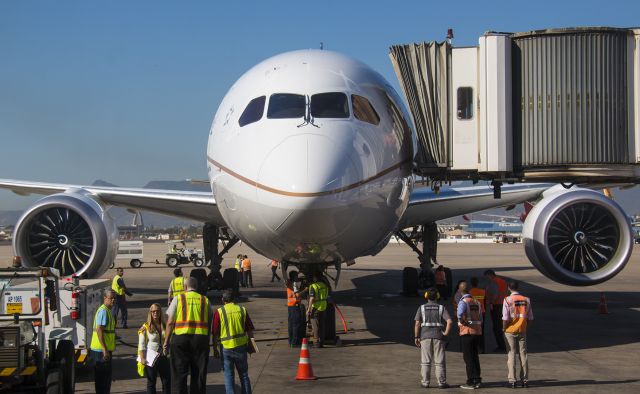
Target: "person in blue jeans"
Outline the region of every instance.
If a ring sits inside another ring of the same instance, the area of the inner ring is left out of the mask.
[[[224,305],[215,312],[213,320],[214,357],[219,358],[220,354],[218,348],[219,345],[222,350],[222,355],[226,394],[235,394],[235,386],[234,367],[238,372],[241,385],[241,392],[244,394],[252,394],[251,385],[248,372],[248,356],[249,343],[253,336],[254,327],[245,307],[234,304],[234,296],[232,291],[227,290],[223,293],[222,300]]]

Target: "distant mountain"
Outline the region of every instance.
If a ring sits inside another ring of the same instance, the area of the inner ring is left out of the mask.
[[[17,210],[19,211],[0,211],[0,227],[4,227],[8,226],[15,225],[15,224],[22,213],[22,211]]]
[[[172,190],[195,191],[209,192],[212,190],[208,184],[192,183],[188,181],[167,181],[157,180],[148,182],[143,188],[148,189],[159,189]]]
[[[115,185],[110,183],[103,180],[97,180],[92,183],[92,186],[105,187],[118,187]]]

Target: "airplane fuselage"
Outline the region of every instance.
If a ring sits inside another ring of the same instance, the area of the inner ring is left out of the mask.
[[[208,169],[212,190],[221,214],[228,225],[239,238],[261,254],[294,263],[327,263],[344,261],[373,253],[385,243],[406,209],[413,186],[411,170],[416,144],[416,137],[400,98],[384,78],[364,64],[337,53],[315,50],[305,50],[286,53],[270,58],[255,66],[240,78],[225,96],[214,118],[208,142]]]

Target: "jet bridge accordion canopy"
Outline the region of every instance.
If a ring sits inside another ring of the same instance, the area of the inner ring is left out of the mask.
[[[503,33],[489,32],[480,37],[478,47],[453,47],[448,44],[435,42],[394,46],[390,48],[390,57],[413,116],[420,143],[417,172],[435,179],[485,179],[596,182],[617,180],[636,183],[640,175],[640,30],[598,27],[584,28],[552,29],[519,33]]]

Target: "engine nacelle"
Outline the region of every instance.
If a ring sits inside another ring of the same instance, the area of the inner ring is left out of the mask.
[[[522,235],[526,253],[529,259],[539,271],[554,281],[573,286],[585,286],[597,284],[609,280],[622,270],[631,256],[633,245],[632,231],[628,217],[623,210],[616,202],[597,192],[588,189],[574,188],[567,190],[558,185],[545,192],[541,201],[530,211],[525,222]]]
[[[75,274],[87,278],[96,278],[103,274],[114,260],[117,252],[118,242],[117,228],[112,218],[99,203],[81,191],[51,195],[40,199],[21,216],[15,227],[13,246],[14,253],[22,258],[22,264],[26,267],[52,267],[58,269],[65,276]]]

